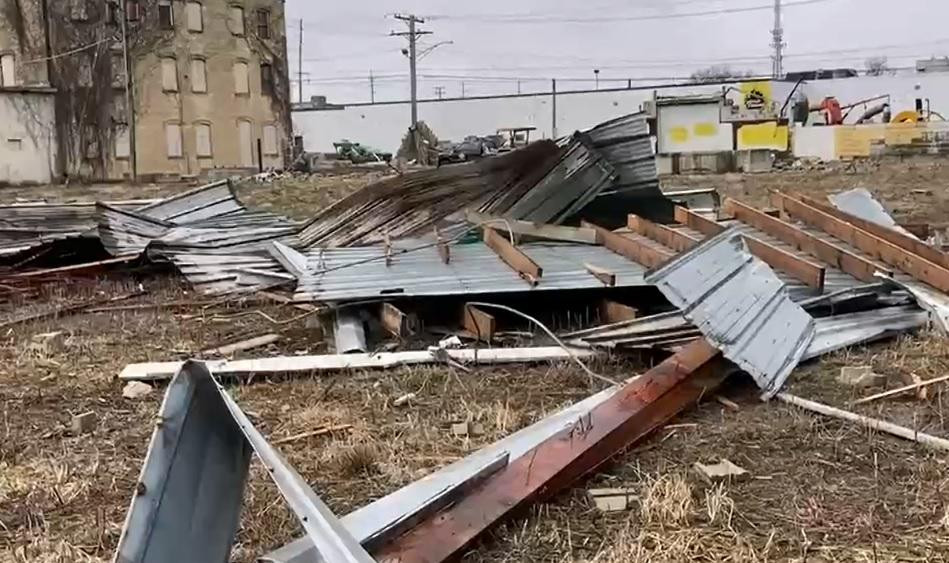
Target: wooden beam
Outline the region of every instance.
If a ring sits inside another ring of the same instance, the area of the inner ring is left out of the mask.
[[[543,270],[537,263],[519,249],[510,243],[507,239],[492,228],[484,227],[484,242],[489,247],[498,255],[500,259],[513,269],[523,278],[531,284],[536,286],[542,276]]]
[[[462,309],[462,324],[466,330],[468,332],[480,341],[491,342],[496,331],[497,327],[494,316],[470,304],[465,304]]]
[[[712,220],[680,206],[676,206],[674,211],[675,215],[675,220],[679,223],[687,226],[701,233],[707,237],[713,236],[726,230],[726,227]]]
[[[601,300],[600,311],[600,315],[601,323],[610,324],[635,320],[638,316],[638,312],[635,308],[607,299]]]
[[[210,349],[201,352],[202,357],[211,355],[228,356],[235,353],[253,349],[271,344],[279,340],[280,336],[276,334],[267,334],[252,338]]]
[[[671,248],[677,252],[684,252],[696,246],[700,241],[667,226],[658,224],[633,214],[628,215],[628,227],[635,232],[650,239],[660,243],[667,247]]]
[[[788,274],[820,293],[824,291],[826,271],[824,267],[801,258],[794,254],[764,242],[754,237],[743,236],[750,252],[755,256],[772,267]]]
[[[389,333],[398,338],[403,338],[412,334],[418,330],[418,319],[413,315],[404,312],[394,305],[390,303],[382,303],[380,309],[380,321],[382,325]]]
[[[616,284],[616,276],[613,272],[588,263],[586,263],[585,267],[588,272],[602,282],[606,287],[614,287]]]
[[[934,263],[949,268],[949,255],[919,240],[900,232],[861,218],[809,197],[801,195],[794,195],[795,199],[855,226],[893,244]]]
[[[472,211],[466,211],[466,220],[471,224],[481,226],[485,225],[500,226],[516,235],[519,241],[525,238],[532,239],[589,244],[596,244],[596,234],[592,229],[537,223],[521,220],[501,218]]]
[[[773,217],[745,204],[729,198],[724,205],[726,212],[732,214],[738,220],[765,232],[802,251],[811,254],[826,263],[832,265],[862,281],[870,283],[879,281],[874,274],[879,271],[887,275],[892,275],[891,271],[874,262],[831,243],[825,241],[777,218]]]
[[[638,263],[648,268],[653,268],[672,258],[673,253],[653,247],[613,232],[605,228],[583,221],[582,227],[594,229],[597,234],[597,242],[613,252]]]
[[[749,250],[752,254],[774,268],[790,275],[818,292],[823,294],[826,271],[824,267],[804,259],[792,253],[774,246],[749,235],[743,235]],[[681,207],[675,207],[675,220],[708,236],[712,236],[724,231],[727,227]]]
[[[848,243],[871,256],[889,265],[900,269],[916,279],[924,282],[944,292],[949,291],[949,270],[855,226],[820,210],[783,194],[777,193],[773,197],[785,213]]]

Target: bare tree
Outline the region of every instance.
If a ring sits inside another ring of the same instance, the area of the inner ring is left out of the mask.
[[[887,57],[883,56],[868,57],[865,62],[866,72],[867,76],[881,76],[892,73],[891,67],[889,67]]]
[[[728,65],[713,65],[709,67],[695,71],[691,76],[692,80],[698,82],[715,82],[739,79],[743,79],[749,77],[754,76],[754,72],[747,70],[737,70],[733,69]]]

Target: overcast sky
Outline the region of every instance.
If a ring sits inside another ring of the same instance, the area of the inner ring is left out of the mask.
[[[420,39],[420,50],[449,40],[419,61],[419,96],[425,98],[436,97],[436,88],[443,88],[445,97],[480,95],[550,90],[550,78],[558,78],[558,90],[594,87],[594,69],[599,69],[600,87],[625,86],[628,78],[647,84],[658,78],[686,77],[699,68],[725,63],[736,69],[770,73],[771,31],[773,24],[773,0],[397,0],[357,0],[349,2],[326,0],[286,0],[291,73],[296,78],[300,19],[304,21],[304,97],[321,94],[338,103],[370,100],[370,71],[375,77],[376,101],[407,99],[409,94],[408,61],[400,52],[407,40],[389,36],[390,31],[406,31],[406,25],[390,17],[394,10],[427,18],[421,28],[434,32]],[[862,69],[868,56],[885,55],[894,67],[912,66],[917,58],[949,54],[949,0],[784,0],[786,70],[845,67]]]

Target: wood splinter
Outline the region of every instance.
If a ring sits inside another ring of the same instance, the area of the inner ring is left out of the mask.
[[[434,226],[434,232],[437,249],[443,263],[446,265],[450,264],[451,257],[450,254],[450,247],[447,242],[443,240],[437,226]]]

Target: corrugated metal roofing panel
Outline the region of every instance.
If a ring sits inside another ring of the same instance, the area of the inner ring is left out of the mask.
[[[308,273],[300,280],[296,298],[300,300],[325,301],[341,301],[367,299],[390,295],[411,296],[500,293],[571,289],[603,288],[602,283],[585,269],[587,263],[612,271],[617,275],[617,287],[643,286],[644,268],[603,248],[586,245],[539,243],[524,244],[518,247],[541,266],[543,274],[539,284],[533,288],[498,258],[494,251],[481,243],[452,246],[450,264],[444,264],[436,248],[427,248],[403,254],[398,253],[404,248],[394,245],[391,266],[385,264],[385,249],[381,246],[353,248],[312,250],[308,254]]]
[[[587,146],[579,136],[575,136],[564,156],[548,174],[525,194],[513,207],[504,213],[505,217],[540,223],[560,223],[581,209],[601,192],[616,176],[614,169],[598,152]]]
[[[801,358],[815,334],[814,319],[791,300],[786,287],[774,274],[768,266],[750,254],[737,230],[731,229],[705,241],[693,249],[680,255],[661,267],[647,274],[646,281],[655,285],[702,333],[711,343],[722,350],[724,355],[752,376],[768,398],[777,393]]]

